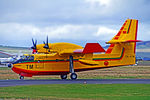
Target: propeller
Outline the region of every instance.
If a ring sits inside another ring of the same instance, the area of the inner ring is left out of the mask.
[[[44,45],[45,44],[44,48],[47,49],[49,49],[48,41],[48,37],[47,35],[46,44],[43,40]]]
[[[35,49],[36,49],[37,40],[36,39],[34,43],[33,37],[32,40],[33,46],[30,48]]]

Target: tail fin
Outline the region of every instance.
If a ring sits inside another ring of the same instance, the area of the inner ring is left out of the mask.
[[[105,43],[109,43],[111,44],[109,48],[107,49],[106,53],[118,53],[118,50],[124,48],[128,50],[128,52],[133,53],[135,53],[136,43],[137,42],[139,42],[139,40],[137,40],[137,34],[138,24],[138,20],[132,19],[127,19],[124,23],[121,28],[117,34],[118,35],[116,35],[112,38],[113,39]]]
[[[125,42],[136,40],[137,40],[137,32],[138,24],[138,20],[132,19],[127,19],[124,24],[123,24],[121,28],[117,34],[117,35],[114,36],[113,39],[108,42],[109,43]]]

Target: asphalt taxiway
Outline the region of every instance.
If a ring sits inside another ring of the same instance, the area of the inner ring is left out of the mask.
[[[0,87],[16,86],[30,85],[34,85],[47,84],[150,84],[150,79],[82,79],[72,80],[68,80],[52,79],[48,79],[46,80],[0,80]]]

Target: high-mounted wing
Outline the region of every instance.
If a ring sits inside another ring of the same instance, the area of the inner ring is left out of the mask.
[[[62,51],[58,53],[61,55],[65,55],[72,54],[76,55],[77,54],[83,54],[81,55],[91,53],[101,52],[105,52],[105,51],[101,46],[99,43],[87,43],[84,49],[65,49]]]

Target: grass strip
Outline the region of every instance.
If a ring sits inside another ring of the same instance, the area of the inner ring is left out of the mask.
[[[18,99],[56,99],[84,99],[91,100],[89,99],[107,100],[148,100],[150,97],[150,84],[52,84],[50,85],[41,85],[25,86],[7,87],[1,87],[0,90],[0,98],[3,99],[9,99],[13,98]]]

